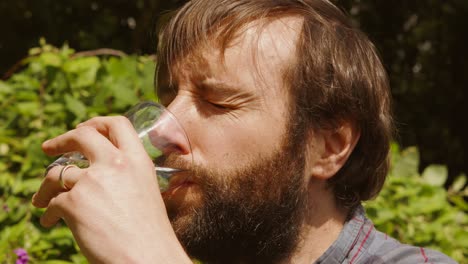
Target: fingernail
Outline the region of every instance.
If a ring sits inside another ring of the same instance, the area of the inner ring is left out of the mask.
[[[37,199],[37,193],[35,193],[32,197],[31,201],[32,205],[39,208],[40,206],[40,204],[38,200]]]

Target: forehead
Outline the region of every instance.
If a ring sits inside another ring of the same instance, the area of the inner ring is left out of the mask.
[[[210,40],[202,43],[185,57],[173,64],[170,70],[172,80],[178,83],[187,79],[202,81],[206,79],[216,80],[222,82],[242,85],[244,89],[259,90],[263,88],[273,91],[278,91],[278,86],[283,86],[283,77],[285,69],[294,62],[296,49],[295,45],[302,27],[302,19],[297,17],[278,17],[280,18],[258,20],[245,24],[242,28],[238,29],[233,37],[224,48],[220,45],[219,37],[214,34]]]

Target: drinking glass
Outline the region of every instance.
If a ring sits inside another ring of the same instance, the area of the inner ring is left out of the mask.
[[[183,171],[178,168],[161,167],[162,162],[169,154],[176,155],[189,155],[189,160],[193,165],[193,159],[190,142],[184,129],[173,114],[163,106],[161,104],[149,101],[143,101],[134,106],[124,114],[129,119],[137,133],[147,153],[155,165],[155,168],[160,190],[162,192],[166,191],[169,186],[170,177],[176,173]],[[78,152],[70,152],[64,154],[47,167],[47,171],[51,168],[57,165],[75,165],[81,168],[88,168],[89,162],[85,156]],[[178,146],[188,146],[188,151],[184,151]]]

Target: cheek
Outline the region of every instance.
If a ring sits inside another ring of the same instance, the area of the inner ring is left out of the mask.
[[[255,158],[268,156],[280,147],[285,130],[283,125],[273,121],[272,119],[264,116],[253,116],[244,117],[240,119],[232,120],[225,118],[219,118],[211,120],[205,120],[197,125],[198,129],[189,130],[191,134],[192,142],[193,154],[195,161],[200,163],[205,166],[222,170],[232,170],[244,164],[249,164]]]

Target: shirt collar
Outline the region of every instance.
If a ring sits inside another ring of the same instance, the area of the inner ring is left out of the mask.
[[[337,239],[335,241],[315,263],[343,263],[345,259],[357,241],[359,234],[363,227],[366,219],[364,209],[360,204],[359,206],[352,211],[351,216],[345,223],[345,224]]]

